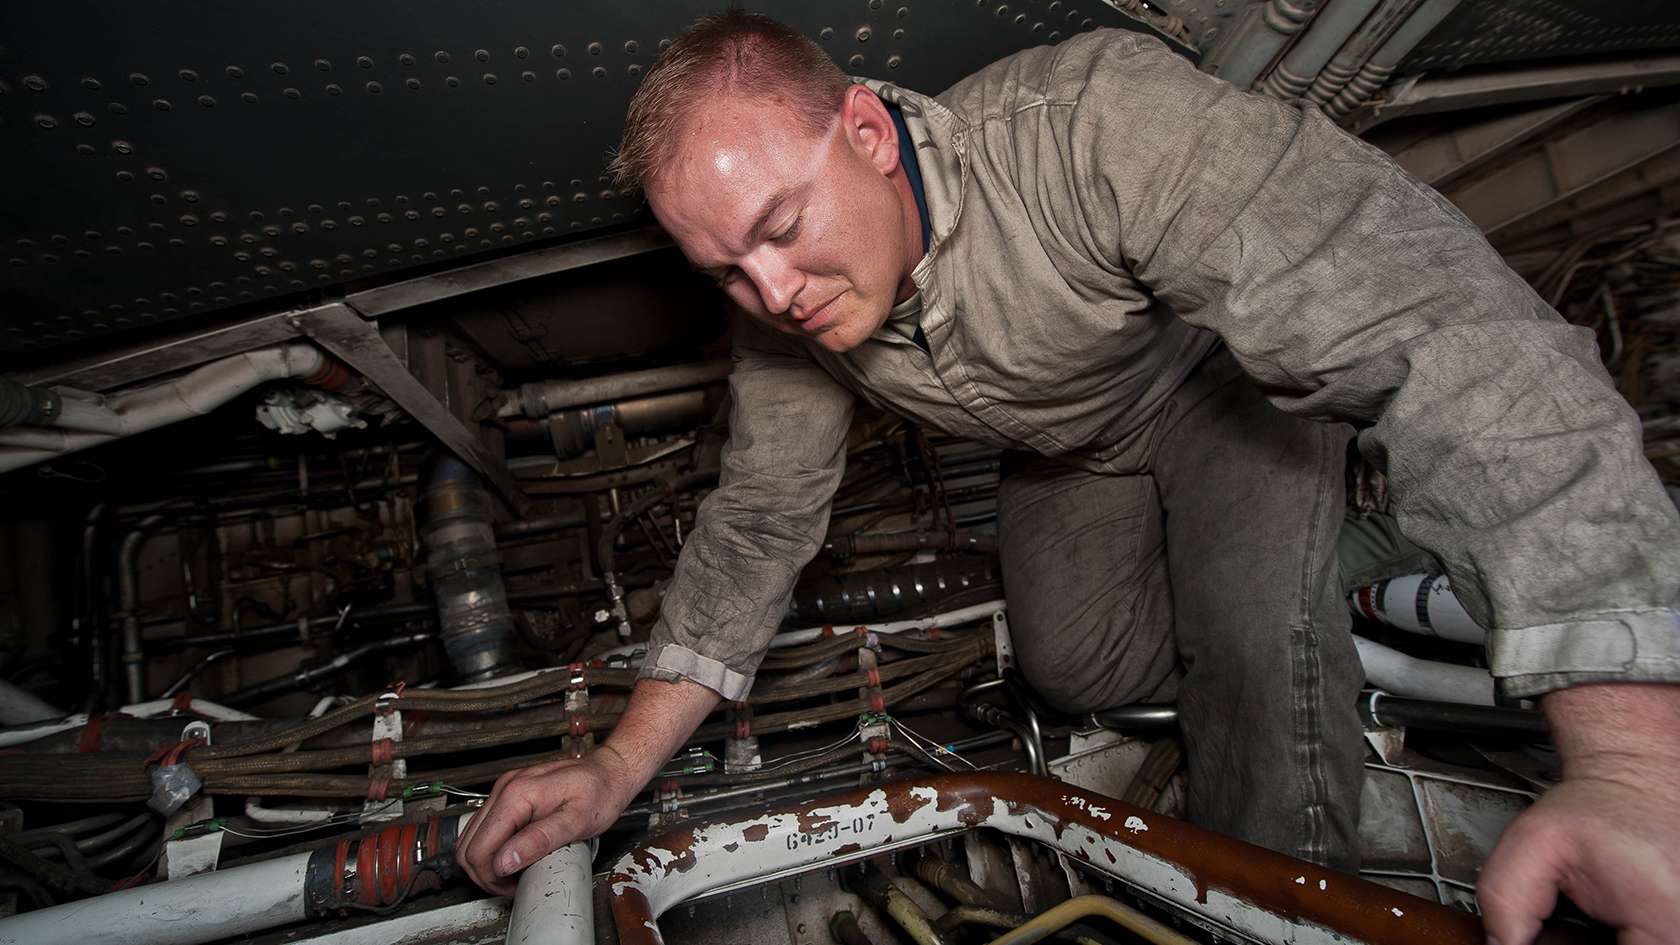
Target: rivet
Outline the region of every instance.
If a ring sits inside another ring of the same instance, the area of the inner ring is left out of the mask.
[[[120,170],[115,173],[115,179],[120,182],[130,182],[134,180],[134,176],[132,172],[125,170]]]
[[[98,91],[102,88],[102,84],[94,77],[89,76],[81,78],[81,86],[85,89],[91,91]]]
[[[473,208],[469,203],[459,203],[456,208],[459,213],[464,214],[470,214]]]
[[[900,56],[894,55],[888,58],[886,62],[888,69],[894,69],[898,68],[902,61]]]
[[[1052,30],[1048,35],[1048,39],[1052,42],[1058,41],[1061,37],[1060,31]]]
[[[336,220],[330,218],[326,218],[320,221],[320,227],[324,230],[330,231],[335,230],[338,226]]]
[[[259,98],[255,93],[249,92],[245,92],[241,94],[241,101],[247,104],[255,104],[259,102]]]
[[[464,235],[469,238],[476,238],[479,234],[478,228],[470,227],[464,230]]]
[[[410,77],[405,82],[405,86],[412,91],[419,91],[422,87],[420,80],[416,78]]]
[[[135,86],[142,87],[147,86],[151,83],[149,77],[142,73],[136,72],[128,76],[129,81]]]
[[[90,229],[83,232],[83,236],[87,241],[96,242],[102,240],[103,236],[101,231]]]
[[[162,98],[157,98],[152,101],[152,106],[155,110],[166,112],[172,110],[173,106],[169,100]]]
[[[300,90],[294,87],[287,87],[282,90],[282,93],[287,99],[298,100],[302,98],[302,94]]]
[[[417,220],[421,217],[418,211],[411,209],[403,213],[406,220],[413,221]]]
[[[636,54],[639,49],[639,44],[633,39],[625,42],[624,47],[624,52],[627,54]]]
[[[287,64],[283,62],[278,61],[271,63],[270,68],[276,75],[283,76],[289,74],[289,68]]]
[[[97,122],[91,113],[85,112],[75,112],[72,117],[77,124],[83,127],[92,127]]]
[[[394,200],[399,205],[405,205],[409,203],[409,197],[405,194],[396,194]]]
[[[439,235],[439,240],[444,243],[452,243],[454,239],[453,233],[445,232]]]
[[[146,175],[152,180],[162,182],[168,179],[167,173],[162,167],[151,166],[146,168]]]
[[[910,11],[908,7],[902,6],[897,9],[896,14],[899,18],[904,18],[908,16]]]
[[[31,74],[24,77],[21,82],[24,87],[35,92],[43,92],[47,90],[48,85],[45,79],[38,75]]]
[[[93,155],[97,150],[91,145],[84,143],[75,144],[75,150],[78,154],[87,155]]]
[[[451,58],[448,52],[443,50],[438,50],[433,53],[434,61],[440,64],[446,64],[450,62]]]
[[[227,245],[228,241],[226,237],[218,234],[210,237],[209,242],[212,245],[218,247],[224,247]]]
[[[606,78],[608,74],[607,71],[604,67],[597,66],[592,69],[592,74],[595,78],[600,79]]]
[[[545,211],[537,214],[537,220],[542,223],[547,223],[552,221],[552,214]]]
[[[85,249],[78,248],[72,252],[72,255],[81,259],[88,259],[92,258],[92,253]]]
[[[493,73],[484,73],[481,78],[485,85],[492,85],[496,84],[498,80],[496,75]]]
[[[128,113],[128,109],[126,105],[118,102],[109,102],[106,107],[108,112],[115,115],[124,115]]]
[[[374,63],[372,59],[366,56],[358,56],[355,61],[357,66],[363,69],[373,69]]]
[[[864,62],[864,57],[860,54],[855,54],[848,58],[848,65],[855,70],[861,67]]]
[[[527,70],[521,72],[520,75],[521,80],[527,83],[534,82],[537,77],[534,72]]]
[[[245,73],[241,67],[234,65],[230,65],[225,68],[224,73],[228,78],[237,80],[243,78]]]
[[[379,197],[370,197],[365,200],[366,205],[371,208],[378,208],[383,204]]]
[[[460,81],[458,77],[454,76],[448,76],[445,80],[447,86],[452,88],[459,87]]]
[[[474,51],[474,56],[480,63],[489,62],[491,57],[487,49],[479,49]]]
[[[281,231],[278,226],[271,224],[262,226],[261,230],[264,235],[269,238],[279,238]]]
[[[633,77],[638,76],[642,73],[642,67],[638,64],[632,63],[627,66],[627,74]]]
[[[658,44],[658,50],[663,51],[671,45],[672,40],[663,37]]]
[[[554,44],[550,49],[550,55],[557,59],[564,58],[567,54],[566,48],[560,44]]]
[[[376,220],[381,223],[390,223],[393,218],[388,212],[381,212],[375,215]]]
[[[191,83],[198,81],[199,77],[198,73],[191,69],[185,68],[178,70],[177,76],[180,80]]]
[[[188,189],[180,192],[179,197],[182,201],[189,203],[196,203],[200,199],[199,194],[195,191]]]
[[[184,214],[179,217],[179,221],[182,225],[190,227],[195,226],[199,223],[199,218],[192,214]]]
[[[999,17],[1002,17],[1008,14],[1009,10],[1008,6],[1006,4],[1002,4],[995,9],[994,14]]]
[[[1034,22],[1029,28],[1031,32],[1037,33],[1043,29],[1043,22]]]
[[[560,80],[569,80],[572,76],[571,70],[567,68],[559,68],[555,74],[556,78]]]
[[[547,205],[552,207],[559,206],[561,202],[559,197],[551,195],[552,196],[547,197],[545,201]]]
[[[1027,18],[1025,14],[1017,14],[1012,21],[1015,25],[1019,25],[1024,24]]]
[[[329,95],[338,96],[342,94],[343,90],[341,86],[335,83],[329,83],[323,88]]]
[[[34,122],[37,127],[43,130],[54,130],[58,125],[57,120],[49,115],[35,115]]]
[[[500,233],[506,230],[505,224],[498,222],[494,222],[489,226],[492,233]]]
[[[894,41],[902,41],[907,34],[905,29],[899,28],[893,31],[892,37]]]
[[[323,72],[330,71],[332,67],[331,61],[322,58],[318,58],[313,61],[313,66],[318,70]]]
[[[381,83],[374,81],[368,81],[365,86],[367,92],[371,94],[380,94],[383,90]]]
[[[230,216],[224,211],[219,210],[211,213],[210,218],[213,222],[220,223],[226,223]]]
[[[447,212],[446,208],[439,206],[433,206],[430,213],[435,217],[442,217],[446,216]]]
[[[258,242],[260,238],[255,234],[248,232],[242,232],[238,237],[241,242],[249,245]]]
[[[499,205],[496,201],[490,200],[492,201],[486,201],[482,204],[482,208],[487,212],[495,212],[499,209]]]
[[[528,47],[522,45],[514,48],[513,52],[515,57],[518,59],[527,59],[531,53]]]
[[[217,101],[214,97],[207,95],[201,95],[196,100],[201,107],[208,108],[212,108],[217,105]]]
[[[819,39],[825,41],[832,39],[835,31],[830,27],[823,27],[819,32]]]

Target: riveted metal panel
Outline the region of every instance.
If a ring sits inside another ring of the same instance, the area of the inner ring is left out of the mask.
[[[601,174],[632,90],[670,36],[720,2],[575,0],[567,3],[301,0],[283,4],[123,4],[13,0],[0,7],[0,157],[8,200],[2,223],[6,278],[0,299],[0,367],[22,367],[21,353],[153,332],[156,325],[243,306],[261,311],[349,283],[383,280],[485,254],[568,240],[646,221],[638,199],[613,189]],[[843,67],[934,92],[997,57],[1099,26],[1139,27],[1133,19],[1098,0],[784,0],[759,5],[822,41]]]
[[[1680,47],[1680,6],[1669,0],[1476,0],[1460,4],[1403,62],[1400,72],[1432,70],[1547,58],[1633,53]]]

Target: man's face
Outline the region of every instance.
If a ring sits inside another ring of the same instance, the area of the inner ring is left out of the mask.
[[[710,276],[748,313],[781,330],[810,338],[839,353],[856,347],[881,326],[892,306],[915,290],[908,274],[921,253],[919,219],[899,162],[892,121],[876,96],[855,85],[825,133],[810,135],[783,104],[721,93],[700,103],[672,152],[645,188],[652,211],[696,268]]]

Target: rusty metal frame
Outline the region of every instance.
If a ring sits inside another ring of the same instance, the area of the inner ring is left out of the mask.
[[[1050,779],[1007,773],[961,773],[898,782],[826,796],[743,820],[702,822],[663,832],[619,859],[608,876],[612,909],[621,945],[662,944],[657,917],[685,900],[803,870],[821,868],[980,826],[1045,843],[1086,865],[1213,925],[1255,940],[1280,945],[1354,940],[1382,945],[1428,942],[1444,945],[1480,945],[1484,936],[1477,918],[1392,889],[1317,866]]]

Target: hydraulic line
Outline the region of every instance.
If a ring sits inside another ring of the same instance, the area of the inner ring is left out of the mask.
[[[895,922],[916,945],[945,945],[945,939],[918,904],[895,885],[874,865],[866,861],[862,866],[854,892]]]
[[[1020,926],[992,940],[988,945],[1030,945],[1050,936],[1076,921],[1091,917],[1105,918],[1156,945],[1200,945],[1195,940],[1134,909],[1106,896],[1088,895],[1073,898],[1047,910]]]

